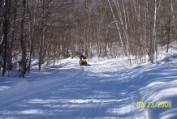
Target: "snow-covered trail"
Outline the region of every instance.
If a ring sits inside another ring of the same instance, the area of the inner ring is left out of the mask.
[[[173,91],[171,94],[172,98],[165,94],[160,93],[159,87],[154,87],[154,85],[168,81],[168,85],[164,87],[160,84],[160,89],[164,90],[168,90],[168,88],[176,90],[175,89],[177,86],[176,80],[174,80],[177,76],[176,69],[171,65],[150,65],[140,66],[133,68],[128,68],[127,61],[117,59],[109,60],[98,63],[92,63],[91,66],[84,66],[82,67],[78,66],[77,61],[73,63],[73,61],[68,64],[63,68],[43,71],[41,75],[37,74],[34,71],[33,76],[27,77],[27,81],[22,81],[18,83],[10,88],[0,93],[1,96],[0,101],[0,119],[25,119],[73,119],[117,119],[121,118],[126,119],[146,119],[153,119],[152,115],[158,118],[164,118],[167,110],[169,112],[167,117],[176,117],[175,113],[177,105],[173,101],[173,108],[160,111],[158,109],[140,109],[136,107],[136,102],[141,100],[142,101],[156,101],[165,97],[170,99],[172,101],[177,98],[175,97],[177,93]],[[164,80],[159,81],[163,76]],[[158,110],[157,112],[152,111],[154,110]]]
[[[64,77],[66,78],[60,81],[56,80],[57,74],[50,74],[46,76],[48,76],[48,80],[37,80],[30,77],[30,80],[21,82],[9,90],[2,92],[1,95],[5,95],[1,99],[2,103],[1,104],[0,114],[4,118],[8,117],[15,118],[59,118],[63,119],[73,118],[77,119],[80,118],[96,118],[117,117],[127,115],[128,112],[131,117],[133,114],[134,108],[132,104],[133,103],[132,98],[130,95],[130,91],[126,90],[126,83],[124,80],[124,76],[120,74],[121,70],[118,68],[125,67],[125,64],[120,64],[116,66],[107,62],[97,64],[92,64],[92,66],[79,67],[77,72]],[[68,69],[68,73],[71,73],[70,69]],[[16,91],[15,95],[12,94]],[[62,74],[58,74],[61,77],[61,75]],[[54,80],[49,82],[49,80]],[[30,85],[27,84],[30,83]]]

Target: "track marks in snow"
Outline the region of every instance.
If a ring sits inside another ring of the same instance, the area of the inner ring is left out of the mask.
[[[170,86],[176,86],[174,79],[177,77],[175,69],[167,66],[155,65],[140,66],[131,68],[124,62],[119,63],[114,61],[114,62],[105,61],[97,64],[91,64],[91,66],[84,66],[77,72],[70,75],[74,70],[74,64],[72,72],[67,72],[69,76],[59,81],[53,81],[47,90],[40,90],[37,94],[36,92],[21,99],[18,99],[16,103],[5,108],[0,110],[0,114],[4,117],[35,118],[46,118],[79,119],[107,119],[111,118],[116,119],[122,118],[125,119],[140,118],[144,119],[149,117],[149,113],[148,109],[136,109],[136,102],[145,99],[147,99],[157,93],[159,97],[161,91],[170,91],[168,90],[160,90],[169,85],[165,85],[165,81],[169,81]],[[170,117],[174,117],[174,109],[172,109],[168,112],[166,111],[157,116],[161,118]],[[47,77],[53,80],[51,75]],[[163,77],[163,81],[158,79]]]
[[[8,112],[12,114],[9,115],[14,116],[16,114],[21,117],[21,116],[25,115],[25,117],[42,118],[48,118],[52,117],[56,118],[59,116],[64,119],[66,118],[69,119],[74,117],[75,119],[84,118],[90,119],[91,118],[96,118],[113,117],[115,118],[120,117],[124,117],[127,115],[132,116],[133,108],[129,108],[133,100],[132,96],[134,92],[127,89],[127,81],[129,76],[130,78],[131,73],[125,77],[129,69],[122,69],[125,63],[112,63],[114,64],[106,63],[102,63],[104,64],[99,64],[83,67],[76,73],[65,78],[60,81],[53,81],[52,83],[48,84],[47,89],[43,90],[39,89],[39,90],[20,98],[16,98],[17,103],[10,105],[7,109],[13,106]],[[0,112],[4,117],[8,117],[7,113],[3,112]],[[52,78],[52,74],[51,76],[50,73],[46,75],[53,80],[57,77]],[[39,84],[35,84],[41,82],[31,81],[37,86]],[[35,115],[38,111],[41,115]],[[43,85],[39,85],[40,88]]]
[[[26,80],[20,82],[16,85],[8,90],[1,92],[0,93],[1,96],[0,101],[1,102],[0,104],[1,108],[6,105],[14,102],[17,101],[27,98],[31,96],[41,94],[39,93],[54,89],[57,87],[60,87],[66,85],[66,84],[74,82],[74,81],[80,79],[78,78],[74,78],[72,81],[71,79],[78,76],[79,78],[78,74],[84,73],[83,72],[83,68],[81,68],[68,75],[64,75],[64,77],[56,77],[57,73],[57,71],[53,73],[50,77],[48,76],[46,80],[36,80],[36,82],[33,81],[33,82]]]

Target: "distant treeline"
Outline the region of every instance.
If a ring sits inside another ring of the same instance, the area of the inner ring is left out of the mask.
[[[0,67],[2,67],[2,75],[4,75],[7,70],[11,70],[14,66],[14,64],[18,63],[21,70],[19,76],[24,77],[26,72],[30,70],[31,60],[33,58],[38,59],[38,66],[40,71],[42,63],[47,61],[51,61],[55,62],[58,58],[74,57],[84,52],[90,59],[95,53],[99,57],[112,57],[127,56],[131,64],[131,56],[134,56],[138,63],[142,56],[148,55],[150,59],[144,60],[153,62],[157,52],[157,46],[162,45],[167,45],[167,51],[168,53],[169,44],[177,39],[177,0],[0,0]]]

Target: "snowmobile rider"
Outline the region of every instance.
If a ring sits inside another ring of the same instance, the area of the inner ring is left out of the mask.
[[[87,60],[86,56],[85,56],[81,54],[80,57],[80,62],[79,60],[80,65],[87,65],[87,63],[86,58]]]
[[[82,53],[80,56],[80,60],[83,59],[87,59],[86,56],[85,57]]]

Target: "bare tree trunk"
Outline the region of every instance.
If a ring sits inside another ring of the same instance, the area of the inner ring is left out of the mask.
[[[26,8],[26,0],[23,0],[22,2],[23,10],[22,14],[21,27],[20,25],[21,29],[20,41],[21,43],[22,56],[21,63],[21,68],[22,70],[19,76],[20,77],[24,77],[27,69],[26,68],[26,62],[27,64],[26,59],[26,49],[24,37],[24,24],[25,20]]]
[[[171,4],[172,4],[171,0],[169,0],[169,14],[167,28],[167,37],[168,35],[167,40],[167,48],[166,53],[168,53],[170,40],[171,28],[171,13],[172,15],[171,11],[172,13],[171,8]]]
[[[34,16],[33,17],[34,17],[32,21],[32,17],[32,16],[29,9],[29,13],[30,18],[29,27],[29,32],[30,36],[29,34],[30,39],[29,37],[30,41],[30,52],[29,59],[28,70],[28,74],[30,71],[31,63],[33,50],[34,40],[34,28],[36,21],[36,14],[37,4],[35,0]]]
[[[169,47],[170,39],[171,27],[170,29],[171,25],[170,26],[171,22],[171,17],[169,15],[169,19],[168,23],[169,27],[168,25],[166,29],[167,29],[167,46],[166,53],[168,53]]]
[[[154,63],[155,50],[156,48],[155,49],[156,45],[156,27],[157,13],[157,0],[154,0],[155,4],[154,7],[155,5],[154,10],[154,15],[153,28],[152,37],[151,41],[151,45],[150,58],[151,63]]]
[[[109,6],[111,10],[111,12],[113,16],[114,21],[116,25],[116,26],[120,39],[122,49],[124,49],[124,45],[122,39],[119,26],[114,13],[113,10],[112,6],[110,2],[110,0],[108,0]],[[124,51],[123,50],[123,55],[125,55]]]
[[[6,62],[7,56],[7,51],[9,47],[8,39],[9,27],[10,12],[10,0],[4,0],[4,4],[3,17],[3,38],[2,45],[3,43],[2,47],[4,47],[2,49],[4,50],[3,54],[3,58],[4,62],[3,67],[2,76],[4,76],[6,71],[6,67],[7,61]]]
[[[45,33],[46,29],[45,27],[42,31],[42,38],[40,44],[39,58],[39,70],[41,70],[41,66],[44,62],[44,51],[43,51],[45,40]]]
[[[44,54],[43,50],[45,41],[45,32],[47,28],[44,24],[45,16],[45,3],[44,2],[46,1],[42,1],[42,34],[40,42],[39,56],[39,65],[38,66],[39,70],[41,70],[41,66],[44,62]]]

